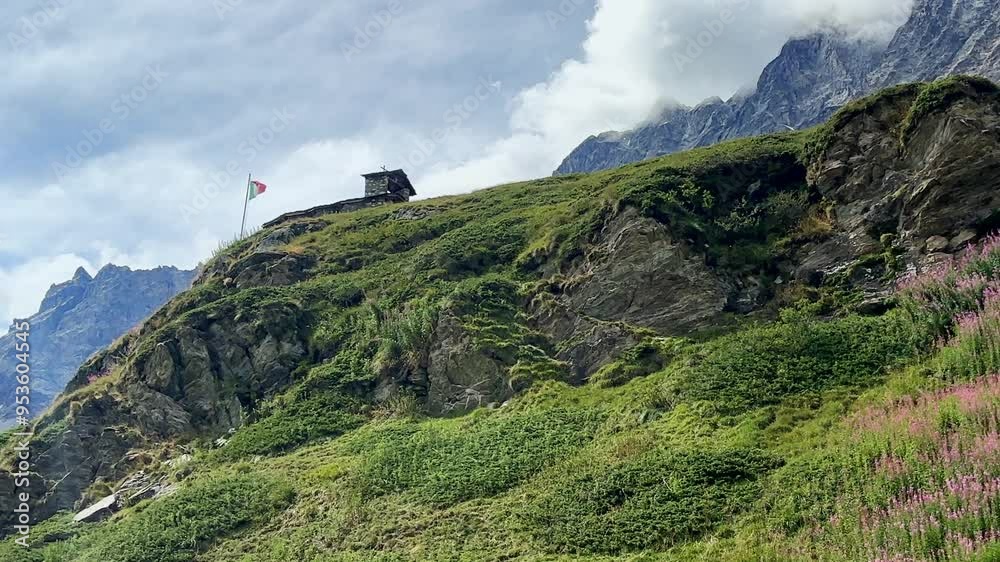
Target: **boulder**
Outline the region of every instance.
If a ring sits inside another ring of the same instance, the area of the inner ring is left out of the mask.
[[[107,519],[119,510],[119,500],[117,495],[112,494],[80,512],[74,516],[73,521],[77,523],[96,523]]]
[[[305,234],[321,230],[327,226],[326,222],[319,220],[311,220],[291,223],[285,226],[268,231],[264,237],[256,244],[253,250],[254,253],[268,253],[277,252],[286,246],[295,239]]]
[[[238,289],[243,289],[261,286],[288,286],[304,280],[308,278],[308,270],[316,263],[313,257],[280,252],[262,252],[253,253],[239,261],[228,271],[227,278],[233,278],[232,284]]]
[[[927,239],[925,247],[928,253],[938,253],[946,251],[950,247],[950,243],[949,239],[942,236],[933,236]]]
[[[960,251],[975,241],[978,237],[978,234],[975,230],[968,229],[961,231],[961,232],[949,241],[949,246],[952,251]]]

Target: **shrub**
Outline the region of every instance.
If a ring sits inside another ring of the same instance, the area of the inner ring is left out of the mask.
[[[969,248],[958,257],[922,274],[905,277],[899,284],[902,304],[917,329],[926,329],[939,338],[941,350],[937,362],[939,374],[949,379],[965,379],[994,372],[1000,372],[1000,237],[994,236],[975,246]]]
[[[746,508],[760,492],[758,478],[781,465],[781,461],[760,451],[752,450],[693,451],[659,448],[622,461],[598,461],[592,458],[565,468],[551,485],[529,496],[529,502],[518,514],[539,541],[556,551],[584,552],[616,554],[668,546],[696,538],[714,529],[716,525]]]
[[[408,430],[395,425],[387,425],[387,432],[372,437],[374,445],[364,453],[364,462],[355,483],[362,494],[369,497],[409,491],[421,502],[437,505],[450,505],[467,500],[492,496],[506,491],[537,473],[553,462],[573,452],[591,440],[601,420],[598,415],[581,411],[551,410],[543,413],[491,414],[412,427]]]
[[[335,392],[321,392],[310,396],[297,398],[260,420],[238,430],[224,447],[213,454],[218,460],[233,461],[256,455],[270,455],[289,451],[320,439],[339,436],[362,425],[367,418],[357,412],[362,408],[358,401]]]
[[[267,521],[290,505],[294,498],[294,493],[288,484],[280,480],[256,474],[207,478],[170,496],[153,502],[146,508],[100,531],[95,540],[94,546],[82,555],[80,560],[107,562],[188,562],[214,542],[232,533]]]
[[[627,350],[613,362],[602,368],[590,378],[590,384],[603,388],[610,388],[622,385],[633,379],[649,375],[661,370],[677,356],[684,344],[682,340],[667,338],[650,337],[645,339],[637,345]]]
[[[854,316],[828,321],[815,319],[786,317],[785,321],[767,325],[754,326],[731,335],[724,336],[706,344],[691,366],[681,371],[676,387],[683,397],[696,400],[715,400],[729,413],[743,412],[751,408],[776,404],[789,395],[820,392],[837,386],[865,387],[881,381],[888,370],[913,356],[921,342],[913,333],[909,324],[896,315],[891,314],[883,317],[871,318]]]
[[[28,549],[14,544],[12,539],[7,539],[0,546],[0,562],[45,562],[45,559],[40,551],[33,549]]]

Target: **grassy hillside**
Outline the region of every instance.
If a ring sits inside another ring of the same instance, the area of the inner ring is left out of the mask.
[[[115,392],[128,382],[128,368],[153,356],[157,343],[213,318],[262,318],[295,309],[292,324],[308,333],[308,354],[290,383],[271,396],[255,397],[249,422],[218,448],[204,435],[163,446],[190,446],[190,462],[150,462],[146,469],[179,484],[175,495],[130,507],[105,523],[79,526],[66,513],[39,524],[31,552],[0,546],[0,561],[203,562],[366,561],[711,561],[998,560],[1000,515],[1000,344],[1000,241],[991,239],[929,272],[903,280],[893,305],[884,314],[857,314],[851,269],[879,260],[886,275],[896,275],[891,245],[816,287],[783,280],[775,265],[832,231],[824,201],[806,183],[806,164],[832,142],[836,124],[876,102],[854,105],[820,130],[738,141],[598,173],[506,185],[466,195],[322,217],[322,225],[285,243],[281,251],[311,263],[307,278],[286,286],[237,289],[231,279],[211,275],[151,319],[129,342],[131,358],[62,399],[67,411],[90,395]],[[710,331],[669,335],[622,323],[635,342],[586,381],[575,380],[559,352],[568,344],[544,334],[532,314],[575,283],[609,220],[630,209],[667,227],[672,237],[703,252],[705,262],[724,275],[760,278],[774,297],[752,315],[731,314]],[[515,398],[459,415],[428,415],[420,385],[398,384],[397,392],[381,395],[384,384],[421,372],[442,314],[456,318],[475,348],[507,368]],[[264,231],[219,252],[207,270],[222,272],[246,259],[270,232]],[[96,498],[110,483],[99,483],[92,492]]]

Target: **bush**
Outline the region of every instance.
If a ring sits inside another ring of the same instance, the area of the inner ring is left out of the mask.
[[[716,525],[748,507],[760,492],[758,478],[781,465],[781,461],[760,451],[751,450],[696,451],[659,448],[634,458],[616,462],[581,462],[565,468],[554,483],[530,497],[529,504],[518,514],[536,537],[555,551],[586,552],[615,554],[669,546],[696,538],[714,529]]]
[[[166,498],[153,502],[146,508],[102,530],[96,536],[94,545],[81,556],[82,561],[119,562],[188,562],[214,542],[237,531],[268,521],[294,501],[294,493],[287,483],[277,479],[253,474],[205,479]]]
[[[981,553],[1000,535],[1000,435],[997,423],[1000,418],[1000,377],[993,376],[956,387],[905,397],[891,403],[871,406],[851,418],[847,426],[850,431],[849,447],[854,461],[853,470],[844,471],[843,491],[832,517],[816,522],[830,544],[852,560],[865,558],[939,560],[968,560]]]
[[[362,408],[359,401],[334,391],[325,391],[306,396],[297,395],[268,416],[237,431],[223,448],[213,454],[218,460],[233,461],[256,455],[269,455],[286,452],[320,439],[339,436],[362,425],[366,418],[358,412]]]
[[[739,413],[751,408],[777,404],[790,395],[819,392],[839,386],[863,388],[881,381],[888,370],[915,355],[922,341],[915,337],[909,324],[896,315],[892,314],[882,317],[870,318],[855,316],[830,321],[802,318],[787,318],[783,322],[752,327],[707,343],[693,365],[682,371],[676,387],[683,397],[696,400],[714,400],[730,413]]]
[[[394,425],[387,426],[387,431],[367,438],[373,439],[374,446],[364,453],[364,460],[356,484],[362,494],[369,497],[409,491],[421,502],[444,506],[476,498],[490,497],[506,491],[537,473],[553,462],[577,450],[592,439],[601,421],[599,416],[588,412],[551,410],[543,413],[496,414],[475,416],[469,419],[425,424],[406,430]]]
[[[900,283],[901,301],[916,329],[927,330],[940,339],[940,352],[936,362],[939,375],[948,380],[963,380],[1000,371],[1000,237],[994,236],[966,250],[961,256],[932,270],[903,279]]]
[[[589,383],[601,388],[610,388],[622,385],[633,379],[646,376],[662,370],[666,366],[677,356],[684,344],[682,340],[666,338],[651,337],[645,339],[637,345],[627,350],[613,362],[602,368],[590,378]]]
[[[0,562],[45,562],[45,559],[40,551],[32,549],[26,549],[13,543],[13,538],[7,538],[0,546]]]

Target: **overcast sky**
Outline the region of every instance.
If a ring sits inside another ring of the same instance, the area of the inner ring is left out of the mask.
[[[269,185],[268,193],[250,204],[249,223],[257,225],[283,212],[361,195],[361,174],[385,166],[406,169],[421,196],[466,192],[506,182],[549,175],[567,153],[591,133],[634,126],[666,99],[692,104],[711,96],[728,97],[753,81],[789,37],[834,24],[871,36],[885,36],[903,21],[909,0],[598,0],[508,0],[107,0],[8,0],[0,9],[0,64],[6,75],[0,86],[0,194],[4,203],[0,240],[0,318],[31,315],[50,284],[68,279],[80,265],[93,272],[109,262],[141,269],[170,264],[190,269],[238,231],[248,169]],[[678,66],[676,57],[703,31],[712,37],[695,64]]]

